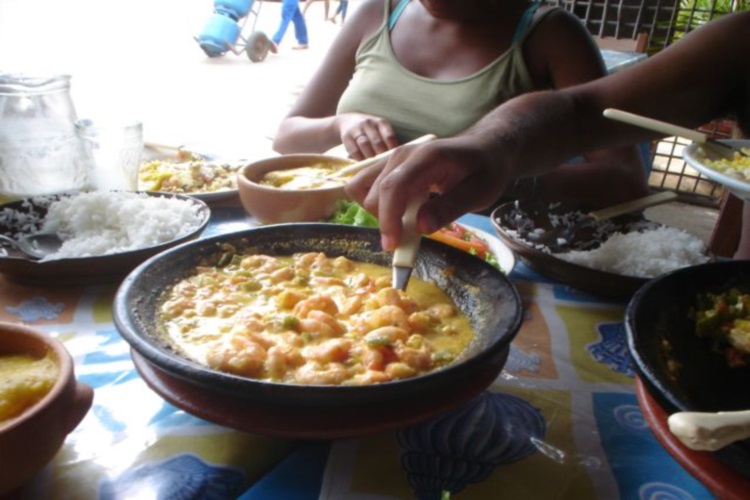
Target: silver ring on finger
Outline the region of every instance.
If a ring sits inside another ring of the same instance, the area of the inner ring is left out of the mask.
[[[362,133],[358,135],[354,138],[355,141],[359,141],[361,137],[362,138],[366,138],[367,137],[366,134]]]

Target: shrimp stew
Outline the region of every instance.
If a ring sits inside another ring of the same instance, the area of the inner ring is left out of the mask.
[[[198,266],[194,273],[167,290],[157,316],[170,345],[184,356],[213,369],[260,380],[305,385],[366,385],[413,377],[433,371],[450,364],[464,351],[475,336],[470,323],[443,291],[435,285],[415,277],[410,280],[407,294],[391,287],[390,268],[340,257],[331,258],[322,253],[300,253],[288,256],[246,255],[229,252],[218,265]]]

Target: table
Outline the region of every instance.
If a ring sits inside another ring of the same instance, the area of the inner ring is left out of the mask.
[[[608,72],[613,73],[634,65],[634,64],[645,59],[649,56],[644,53],[620,51],[605,49],[601,49],[600,51],[605,63]]]
[[[665,452],[651,433],[636,400],[632,367],[628,359],[622,320],[625,304],[586,295],[540,277],[519,261],[510,276],[522,295],[526,310],[523,327],[511,347],[508,363],[491,388],[465,407],[411,427],[348,440],[303,442],[246,434],[196,418],[171,405],[149,389],[134,369],[128,346],[111,323],[111,303],[118,284],[68,289],[24,287],[0,278],[1,320],[28,323],[62,340],[75,359],[77,377],[95,389],[94,406],[61,449],[54,461],[19,493],[17,498],[82,499],[104,498],[259,499],[414,499],[412,488],[426,490],[432,485],[460,492],[452,498],[483,499],[507,498],[581,499],[648,498],[706,498],[712,495]],[[253,225],[239,206],[214,208],[211,222],[203,236],[244,229]],[[492,234],[488,218],[471,214],[459,221]]]

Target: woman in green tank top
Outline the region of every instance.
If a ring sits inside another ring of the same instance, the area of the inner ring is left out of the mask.
[[[448,137],[460,133],[502,103],[515,96],[535,90],[567,87],[604,76],[606,72],[597,47],[579,20],[561,9],[540,7],[539,3],[526,0],[364,0],[351,15],[317,71],[279,127],[273,146],[280,153],[322,152],[341,144],[353,159],[369,157],[427,133]],[[615,203],[648,194],[645,172],[635,146],[587,153],[582,161],[561,166],[535,183],[535,194],[553,200]]]

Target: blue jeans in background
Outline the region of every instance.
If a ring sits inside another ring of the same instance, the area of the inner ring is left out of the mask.
[[[341,0],[339,3],[338,7],[333,17],[334,17],[338,14],[341,14],[342,18],[342,22],[345,20],[347,12],[348,6],[348,0]]]
[[[308,45],[308,35],[305,20],[299,8],[299,0],[282,0],[281,18],[281,22],[277,31],[272,39],[275,44],[279,45],[285,34],[290,22],[294,23],[295,35],[297,42],[301,45]]]

